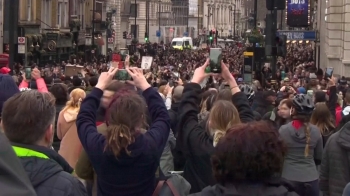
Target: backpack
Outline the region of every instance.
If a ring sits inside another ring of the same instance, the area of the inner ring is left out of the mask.
[[[191,186],[181,175],[177,174],[172,174],[164,175],[160,168],[159,171],[159,181],[152,195],[153,196],[185,196],[189,195],[190,190]]]

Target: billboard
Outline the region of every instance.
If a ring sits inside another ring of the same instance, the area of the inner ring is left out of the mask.
[[[287,25],[291,27],[307,27],[309,24],[309,0],[287,0]]]

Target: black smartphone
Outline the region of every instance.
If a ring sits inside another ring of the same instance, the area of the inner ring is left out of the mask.
[[[25,76],[27,80],[31,79],[31,75],[32,69],[31,67],[25,67]]]
[[[221,73],[221,67],[222,53],[222,49],[220,48],[210,48],[210,56],[209,54],[210,62],[210,72],[215,73]]]
[[[334,68],[332,67],[328,67],[327,69],[326,67],[325,78],[327,81],[329,77],[330,79],[332,77]]]
[[[174,87],[174,81],[170,80],[169,82],[169,86],[172,87]]]
[[[132,79],[128,72],[126,71],[128,70],[123,69],[119,69],[116,74],[115,77],[116,81],[117,80],[123,81],[130,80]]]

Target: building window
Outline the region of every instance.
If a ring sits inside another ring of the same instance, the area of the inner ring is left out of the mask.
[[[27,3],[27,21],[31,21],[32,17],[31,18],[32,10],[32,0],[28,0]]]
[[[136,38],[137,38],[139,33],[138,30],[138,25],[134,26],[136,25],[131,25],[130,30],[131,33],[130,34],[134,35],[135,33],[135,29],[136,31]],[[133,37],[134,39],[134,36]]]
[[[85,23],[84,19],[85,3],[80,1],[80,11],[79,18],[81,23],[81,27],[83,30],[85,26],[84,21]]]
[[[57,19],[57,26],[58,24],[60,28],[63,27],[67,27],[68,19],[68,3],[64,0],[60,0],[62,1],[58,2]]]
[[[138,4],[131,4],[130,7],[130,17],[138,17]]]
[[[51,4],[52,6],[51,2],[53,1],[49,0],[42,0],[42,4],[41,19],[41,28],[45,29],[46,28],[51,28]]]

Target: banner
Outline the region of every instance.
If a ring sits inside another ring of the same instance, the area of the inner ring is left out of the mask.
[[[309,24],[309,18],[308,20],[309,12],[308,13],[309,5],[309,0],[287,0],[287,25],[290,27],[307,27]]]

